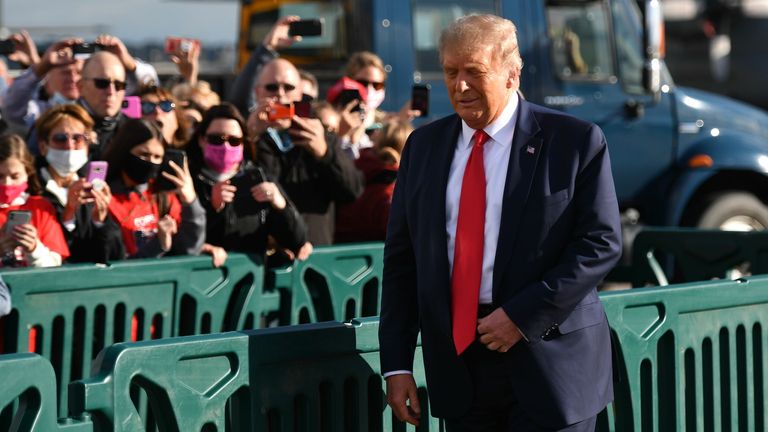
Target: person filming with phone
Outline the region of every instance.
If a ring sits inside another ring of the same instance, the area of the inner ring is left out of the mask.
[[[299,252],[306,241],[306,227],[299,213],[276,182],[265,175],[263,169],[252,162],[253,148],[246,139],[246,122],[233,105],[227,103],[209,108],[186,148],[197,194],[206,212],[206,250],[213,255],[215,264],[219,265],[216,248],[233,251],[265,255],[268,247],[268,236],[272,237],[279,245],[304,258]]]
[[[41,189],[34,166],[34,160],[22,138],[17,135],[0,135],[0,227],[0,267],[46,267],[59,266],[69,255],[69,250],[54,208],[47,200],[39,195]]]
[[[109,216],[109,206],[112,196],[109,185],[104,181],[107,172],[95,173],[96,167],[101,166],[106,170],[106,162],[89,162],[89,144],[92,138],[93,121],[83,108],[74,104],[62,104],[50,108],[36,122],[40,155],[37,159],[37,170],[42,183],[42,194],[55,208],[64,232],[71,255],[66,262],[92,262],[103,263],[124,258],[125,253],[118,226]]]
[[[263,166],[268,177],[277,179],[301,213],[308,228],[308,241],[316,246],[332,244],[334,228],[334,205],[353,201],[363,192],[363,178],[350,159],[342,154],[336,135],[326,133],[324,126],[318,119],[294,115],[297,104],[302,98],[299,73],[293,64],[284,59],[276,59],[266,65],[259,76],[256,92],[259,103],[248,119],[249,132],[256,142],[256,161]]]
[[[196,195],[186,160],[164,162],[168,147],[164,140],[160,126],[153,122],[139,119],[128,119],[121,126],[105,156],[109,166],[107,181],[113,194],[109,207],[110,215],[120,226],[128,258],[144,258],[171,255],[198,255],[203,244],[205,232],[205,213]],[[167,187],[159,188],[161,179],[167,180]]]

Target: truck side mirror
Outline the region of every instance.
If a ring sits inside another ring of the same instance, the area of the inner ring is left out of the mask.
[[[664,56],[664,25],[662,9],[660,0],[645,0],[644,5],[644,32],[643,45],[644,59],[643,82],[645,90],[653,95],[654,100],[660,100],[661,84],[662,60]]]

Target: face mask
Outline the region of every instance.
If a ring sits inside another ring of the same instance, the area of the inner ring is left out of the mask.
[[[53,96],[49,99],[49,102],[53,105],[70,104],[76,102],[76,100],[72,100],[67,98],[60,93],[59,92],[55,92]]]
[[[369,86],[367,93],[366,105],[370,110],[375,110],[383,103],[385,96],[385,89],[377,90],[373,89]]]
[[[161,164],[155,164],[132,154],[129,154],[125,166],[125,173],[134,181],[138,184],[143,184],[148,182],[149,180],[157,177],[161,169]]]
[[[213,170],[219,173],[226,173],[238,166],[243,159],[243,145],[232,146],[228,143],[224,143],[219,145],[206,144],[204,151],[204,159],[206,164]]]
[[[76,150],[61,150],[49,148],[46,157],[48,164],[60,175],[65,176],[77,171],[88,162],[88,157],[86,149]]]
[[[267,131],[270,136],[275,143],[277,147],[281,152],[286,153],[291,150],[294,146],[290,136],[287,132],[283,131],[278,131],[273,128],[268,128]]]
[[[28,186],[26,181],[24,183],[13,185],[0,185],[0,203],[5,204],[10,204],[26,190]]]

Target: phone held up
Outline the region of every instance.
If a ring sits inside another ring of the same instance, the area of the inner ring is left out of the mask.
[[[108,163],[105,161],[91,161],[88,165],[87,176],[86,178],[87,182],[91,183],[93,189],[98,190],[102,190],[106,181],[108,169]]]
[[[72,47],[73,58],[77,60],[84,60],[89,59],[91,55],[95,53],[100,46],[99,44],[91,43],[80,43],[73,46]]]
[[[8,219],[5,226],[5,234],[11,234],[15,226],[20,225],[27,224],[31,222],[31,211],[27,210],[13,210],[8,213]]]
[[[173,54],[179,51],[183,52],[187,52],[191,51],[193,47],[200,47],[200,40],[196,39],[176,37],[169,36],[165,39],[165,43],[164,48],[165,52],[169,54]]]
[[[323,26],[324,20],[320,17],[315,19],[311,19],[301,20],[290,23],[288,32],[289,36],[321,36],[323,31]]]
[[[125,97],[122,103],[122,112],[126,117],[131,118],[137,119],[142,117],[141,104],[141,100],[139,96],[125,96]]]
[[[274,121],[284,119],[291,119],[295,113],[293,104],[274,104],[270,106],[268,113],[268,121]]]
[[[417,85],[412,86],[411,106],[411,110],[420,110],[420,117],[424,117],[428,116],[429,112],[429,103],[430,85]]]
[[[16,50],[16,43],[11,39],[7,39],[3,40],[0,40],[0,55],[9,55],[15,52]]]
[[[177,172],[171,167],[170,162],[173,161],[178,166],[183,169],[186,157],[186,153],[182,150],[168,148],[170,149],[166,149],[160,173],[157,178],[155,185],[156,189],[160,191],[173,191],[179,187],[173,183],[164,176],[163,176],[162,172],[167,172],[175,176]]]
[[[360,93],[357,89],[344,89],[340,94],[337,102],[338,106],[342,109],[349,103],[354,100],[358,100],[358,104],[350,111],[355,112],[363,111],[361,105],[362,101],[362,97]]]

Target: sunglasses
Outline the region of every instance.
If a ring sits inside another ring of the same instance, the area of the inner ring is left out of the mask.
[[[159,106],[163,112],[167,113],[171,112],[176,106],[175,103],[169,100],[163,100],[156,103],[155,102],[143,101],[141,103],[141,107],[142,115],[149,115],[154,113]]]
[[[73,134],[61,133],[57,133],[50,136],[50,140],[58,144],[68,144],[70,140],[74,141],[78,145],[90,142],[89,137],[84,134],[78,133]]]
[[[232,146],[237,146],[243,143],[244,139],[241,137],[227,135],[213,134],[207,134],[205,137],[207,143],[214,145],[223,145],[224,143],[228,143]]]
[[[101,89],[107,89],[110,85],[114,85],[115,91],[120,91],[125,90],[126,86],[126,82],[124,81],[113,80],[102,78],[84,78],[82,79],[92,80],[96,88]]]
[[[270,83],[263,86],[267,91],[275,93],[276,92],[282,87],[285,92],[289,92],[294,90],[297,87],[291,84],[275,83]]]
[[[356,81],[365,87],[371,86],[376,90],[381,90],[385,87],[385,83],[383,82],[373,82],[365,80],[359,79],[358,79],[354,81]]]

